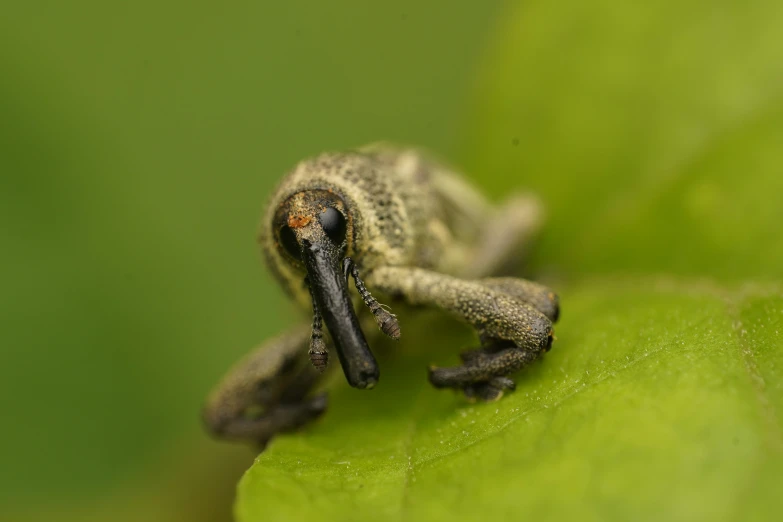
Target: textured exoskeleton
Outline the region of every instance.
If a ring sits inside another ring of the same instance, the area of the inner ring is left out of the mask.
[[[461,389],[470,399],[495,400],[515,385],[508,375],[530,363],[552,346],[552,323],[559,318],[558,297],[548,288],[529,281],[507,277],[491,277],[515,260],[542,225],[542,212],[536,197],[516,194],[495,208],[453,171],[417,150],[374,144],[355,151],[324,154],[301,162],[283,179],[272,198],[262,222],[259,238],[266,264],[291,297],[312,314],[312,324],[265,343],[240,363],[213,392],[203,412],[207,427],[218,437],[256,442],[263,445],[276,433],[294,430],[319,416],[327,408],[326,394],[311,395],[323,371],[330,363],[330,347],[336,352],[347,381],[356,388],[372,388],[379,380],[379,370],[353,307],[365,303],[383,333],[397,340],[402,332],[395,316],[374,298],[371,291],[389,299],[441,308],[467,321],[478,333],[480,348],[462,353],[460,366],[430,368],[430,382],[435,386]],[[322,322],[326,322],[329,338],[323,337]],[[357,293],[350,292],[349,278],[353,279]]]

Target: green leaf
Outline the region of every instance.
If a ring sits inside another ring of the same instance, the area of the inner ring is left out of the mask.
[[[481,79],[466,143],[468,172],[483,173],[485,187],[496,194],[528,186],[543,196],[550,211],[550,223],[531,263],[535,272],[547,276],[563,297],[563,313],[552,352],[517,377],[518,389],[495,404],[468,404],[458,395],[431,389],[425,378],[427,364],[456,364],[456,352],[470,342],[468,333],[434,312],[402,315],[403,341],[382,351],[380,385],[369,393],[334,384],[329,414],[303,433],[279,438],[260,456],[239,485],[236,513],[240,521],[311,519],[322,520],[770,520],[783,508],[778,486],[783,480],[783,239],[783,97],[783,41],[778,37],[783,4],[771,1],[732,3],[666,1],[644,4],[605,0],[591,3],[527,1],[506,16]]]
[[[435,355],[405,353],[383,361],[382,385],[368,393],[341,386],[335,390],[329,415],[305,434],[278,439],[258,460],[239,485],[238,520],[292,520],[308,515],[320,520],[434,520],[475,520],[485,516],[523,518],[604,519],[743,519],[748,507],[769,515],[775,483],[782,478],[783,354],[779,350],[783,332],[783,298],[779,289],[746,288],[729,291],[710,284],[664,279],[595,279],[569,288],[567,313],[558,332],[558,343],[545,359],[518,379],[518,390],[497,403],[468,405],[460,397],[429,388],[423,370],[432,359],[447,362],[459,336],[445,334],[436,340]],[[450,331],[445,321],[433,323],[439,332]]]
[[[743,2],[679,1],[635,2],[600,0],[592,2],[523,2],[500,32],[485,74],[480,75],[477,104],[465,147],[469,172],[485,173],[486,182],[497,193],[504,191],[510,178],[542,195],[548,204],[551,220],[544,239],[536,253],[536,267],[552,270],[554,266],[569,274],[666,272],[741,281],[746,278],[778,279],[782,276],[783,170],[783,41],[780,37],[783,3],[773,0]]]

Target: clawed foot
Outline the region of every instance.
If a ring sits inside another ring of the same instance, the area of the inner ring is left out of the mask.
[[[515,390],[515,383],[506,376],[525,366],[537,358],[540,352],[513,347],[492,351],[488,349],[473,350],[462,354],[464,365],[452,367],[430,367],[429,374],[429,380],[436,388],[445,388],[449,387],[463,390],[469,400],[495,401],[501,398],[505,390]]]

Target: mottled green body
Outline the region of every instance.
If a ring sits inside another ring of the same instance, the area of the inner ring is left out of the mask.
[[[474,326],[479,336],[480,348],[462,353],[462,366],[429,369],[432,385],[462,389],[468,397],[494,401],[515,384],[506,376],[526,365],[552,346],[552,324],[559,316],[558,296],[544,286],[520,279],[491,277],[518,257],[542,223],[541,208],[534,197],[514,195],[502,207],[494,207],[453,171],[416,150],[376,144],[352,152],[327,153],[299,163],[280,183],[262,220],[259,238],[267,265],[284,288],[305,309],[315,314],[309,341],[311,362],[322,371],[329,362],[327,346],[337,344],[340,360],[350,385],[362,388],[375,386],[379,374],[350,304],[335,316],[334,310],[353,300],[355,306],[367,305],[383,333],[395,339],[401,335],[396,319],[373,298],[374,292],[395,306],[405,303],[432,306],[450,312]],[[326,409],[326,396],[307,397],[321,375],[307,363],[307,336],[299,330],[260,347],[230,373],[206,403],[205,419],[209,428],[220,437],[265,442],[276,433],[296,429]],[[333,279],[336,261],[344,263],[344,277],[353,276],[358,291],[349,295],[343,278]],[[321,314],[327,318],[331,338],[322,337]]]

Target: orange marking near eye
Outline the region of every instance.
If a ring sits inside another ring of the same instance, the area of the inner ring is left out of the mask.
[[[290,215],[288,221],[288,226],[291,228],[301,228],[309,224],[313,219],[309,216],[301,216]]]

